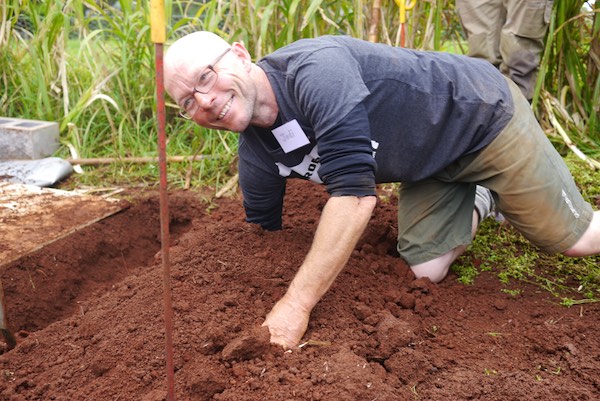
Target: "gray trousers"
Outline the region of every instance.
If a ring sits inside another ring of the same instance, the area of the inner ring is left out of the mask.
[[[553,0],[456,0],[456,8],[468,39],[469,51],[469,56],[486,59],[497,67],[506,76],[517,84],[527,99],[531,101],[535,88],[541,55],[544,46],[543,42],[551,16]]]

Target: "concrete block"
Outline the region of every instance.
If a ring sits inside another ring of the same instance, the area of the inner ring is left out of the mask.
[[[38,159],[50,156],[59,148],[59,125],[55,122],[0,117],[0,159],[9,160]]]

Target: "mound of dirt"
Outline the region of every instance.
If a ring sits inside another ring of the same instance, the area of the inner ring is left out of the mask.
[[[283,294],[309,248],[326,195],[321,187],[298,181],[290,183],[284,211],[284,231],[266,232],[245,222],[240,199],[222,199],[208,206],[194,192],[177,192],[170,194],[172,291],[174,312],[175,388],[178,400],[276,401],[333,400],[548,400],[600,400],[600,306],[594,304],[564,308],[549,294],[523,283],[517,296],[501,292],[501,283],[490,273],[482,273],[471,286],[461,285],[452,274],[440,285],[416,279],[395,252],[397,228],[395,199],[382,197],[369,226],[343,272],[313,312],[302,346],[289,351],[268,344],[268,334],[260,325],[274,303]],[[4,285],[8,314],[18,340],[18,347],[0,354],[0,399],[10,401],[35,400],[123,400],[162,401],[167,395],[158,194],[135,196],[127,209],[5,267],[0,276]]]

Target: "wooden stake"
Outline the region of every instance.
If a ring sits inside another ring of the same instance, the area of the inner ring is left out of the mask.
[[[73,165],[95,165],[119,163],[154,163],[159,161],[159,157],[114,157],[110,158],[91,158],[69,159],[67,160]],[[213,158],[216,156],[206,155],[197,155],[195,156],[171,156],[167,157],[167,162],[199,161],[200,160]]]

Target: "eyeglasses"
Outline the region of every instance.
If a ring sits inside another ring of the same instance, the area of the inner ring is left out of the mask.
[[[182,109],[179,114],[182,117],[189,120],[197,113],[200,107],[193,94],[197,93],[206,94],[212,90],[218,79],[218,73],[214,70],[214,66],[232,49],[228,47],[224,52],[217,57],[214,62],[210,64],[205,68],[202,71],[199,76],[197,83],[193,88],[192,97],[185,100],[182,106]]]

